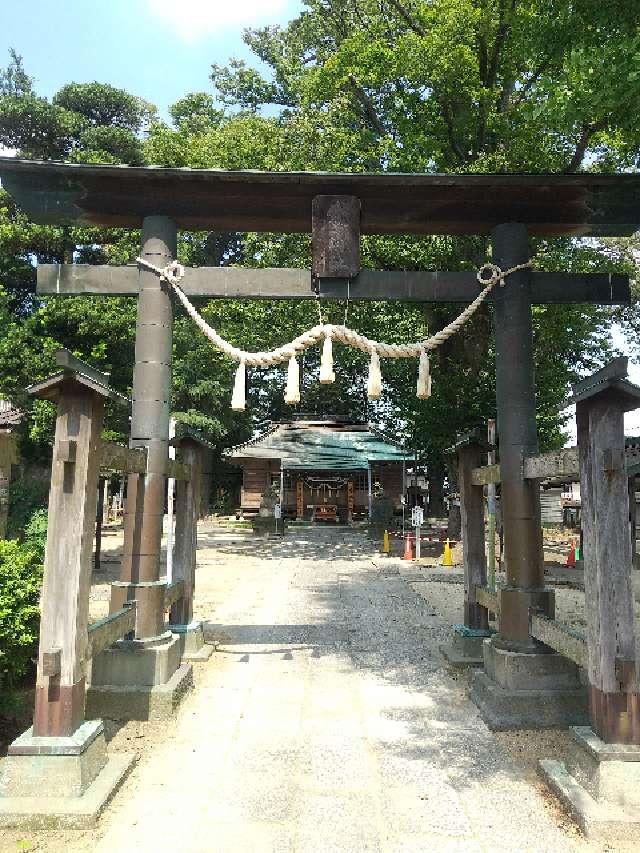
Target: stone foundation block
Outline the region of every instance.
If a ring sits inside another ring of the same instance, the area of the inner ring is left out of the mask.
[[[640,843],[640,746],[604,743],[588,726],[572,727],[572,740],[566,761],[544,760],[539,763],[540,774],[549,786],[554,791],[585,834],[614,842],[620,838],[628,839],[631,833]]]
[[[172,632],[168,631],[160,637],[150,640],[121,640],[95,657],[92,663],[91,678],[91,687],[112,686],[135,687],[162,685],[169,681],[180,665],[180,641]]]
[[[31,728],[10,745],[7,756],[0,764],[0,826],[39,829],[60,827],[65,828],[85,828],[94,824],[102,810],[119,786],[134,762],[133,754],[121,754],[109,759],[101,720],[91,720],[82,724],[71,737],[34,737]]]
[[[215,649],[215,646],[206,643],[204,635],[203,623],[199,621],[195,621],[185,625],[170,625],[169,627],[172,633],[177,636],[179,643],[182,661],[193,662],[205,662],[209,660]]]
[[[587,690],[581,685],[578,667],[570,661],[557,654],[533,654],[508,651],[495,647],[490,640],[484,640],[483,649],[485,670],[474,672],[471,697],[479,709],[483,718],[489,727],[496,730],[520,728],[549,728],[585,724],[588,720],[588,705]]]
[[[82,724],[71,737],[35,737],[31,728],[14,740],[9,747],[7,756],[3,763],[0,778],[0,796],[52,797],[80,797],[98,775],[108,760],[103,724],[100,720],[92,720]]]
[[[449,668],[457,670],[463,670],[472,667],[482,667],[484,663],[483,652],[483,642],[490,635],[489,631],[458,630],[465,626],[454,626],[454,632],[450,641],[441,645],[440,650],[444,657]]]
[[[87,713],[115,720],[158,720],[171,718],[183,697],[193,686],[193,670],[191,664],[182,664],[166,683],[152,686],[136,685],[91,685],[87,692]]]

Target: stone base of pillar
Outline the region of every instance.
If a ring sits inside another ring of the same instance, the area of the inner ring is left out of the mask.
[[[540,774],[564,805],[586,835],[613,842],[628,838],[631,832],[640,841],[640,746],[604,743],[588,725],[571,728],[572,740],[565,762],[553,760],[542,760],[539,764]]]
[[[193,676],[191,664],[181,664],[179,639],[168,631],[160,637],[147,640],[121,640],[98,655],[92,662],[91,683],[87,693],[87,714],[121,720],[131,720],[166,719],[172,715],[183,697],[193,687]]]
[[[588,722],[588,701],[586,688],[581,684],[578,666],[557,653],[528,653],[508,651],[496,647],[490,639],[483,642],[484,671],[474,672],[471,696],[488,726],[495,730],[564,727],[570,725],[582,725]]]
[[[453,636],[450,641],[441,645],[440,650],[446,661],[448,668],[456,670],[463,670],[473,667],[480,667],[484,666],[483,651],[484,640],[491,636],[491,630],[472,629],[462,625],[455,625]]]
[[[171,624],[168,626],[170,631],[177,636],[180,646],[181,660],[191,662],[204,662],[208,661],[215,650],[215,645],[207,644],[204,636],[203,623],[199,621],[193,621],[186,625]]]
[[[120,785],[135,762],[135,755],[130,753],[108,756],[102,723],[99,719],[82,723],[73,735],[64,737],[35,737],[30,729],[17,738],[9,747],[7,756],[0,765],[0,826],[33,829],[68,828],[79,829],[93,826],[102,811]]]

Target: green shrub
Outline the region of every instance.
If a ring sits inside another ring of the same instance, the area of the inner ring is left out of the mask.
[[[48,513],[47,509],[37,509],[32,514],[24,530],[24,544],[38,555],[40,561],[43,562],[47,535]]]
[[[37,651],[39,616],[39,596],[42,579],[42,559],[39,553],[31,546],[12,540],[0,540],[0,681],[10,686],[28,671],[31,659]]]
[[[34,477],[23,477],[9,484],[9,503],[7,539],[22,539],[28,524],[35,511],[46,508],[48,495],[48,483]]]

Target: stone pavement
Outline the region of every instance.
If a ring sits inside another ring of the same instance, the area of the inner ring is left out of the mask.
[[[558,826],[557,814],[507,757],[467,699],[464,684],[451,679],[443,669],[437,647],[449,630],[392,566],[376,568],[370,545],[360,535],[337,528],[292,531],[283,542],[266,544],[262,553],[252,543],[215,545],[215,537],[200,537],[198,606],[209,622],[208,633],[218,638],[220,651],[201,669],[196,692],[185,701],[175,727],[176,734],[145,757],[103,818],[93,849],[98,853],[164,851],[239,853],[383,851],[387,853],[507,852],[558,853],[588,849],[585,841]]]

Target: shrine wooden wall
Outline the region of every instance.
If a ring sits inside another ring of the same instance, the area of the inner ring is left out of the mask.
[[[241,501],[242,510],[251,514],[258,511],[263,496],[274,482],[279,490],[280,460],[256,459],[242,461],[243,479]],[[403,478],[402,465],[398,463],[379,464],[373,466],[372,481],[381,483],[385,496],[391,499],[395,508],[400,509],[403,490]],[[356,486],[354,490],[354,502],[356,511],[368,511],[368,490],[366,486],[366,472],[353,472],[353,479]],[[296,492],[295,488],[285,488],[284,499],[284,510],[296,510]],[[346,488],[342,494],[334,494],[330,502],[346,508]],[[318,502],[306,486],[304,494],[305,513],[307,505]],[[300,477],[313,476],[315,472],[300,472]],[[345,477],[349,476],[349,472],[336,472]],[[319,476],[329,472],[317,472]],[[292,474],[294,483],[296,476]]]
[[[273,475],[279,476],[280,467],[279,460],[253,459],[242,463],[243,475],[241,498],[242,510],[252,511],[258,511],[263,495],[270,489]]]

